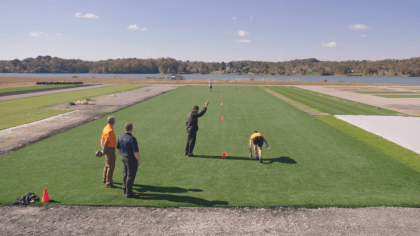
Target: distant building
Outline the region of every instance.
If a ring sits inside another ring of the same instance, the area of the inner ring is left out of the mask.
[[[254,68],[253,68],[249,70],[253,73],[260,73],[261,71],[261,70]]]
[[[318,72],[317,71],[316,69],[311,69],[311,68],[306,71],[309,73],[314,72]]]
[[[236,73],[241,71],[237,70],[239,69],[235,67],[227,67],[226,71],[227,69],[227,72],[232,73]]]

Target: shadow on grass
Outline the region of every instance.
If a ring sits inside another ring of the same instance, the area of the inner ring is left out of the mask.
[[[215,159],[234,160],[240,160],[257,161],[259,161],[254,158],[256,157],[251,158],[247,157],[227,156],[226,158],[222,158],[221,156],[216,156],[200,155],[196,155],[195,159],[196,158],[206,158]],[[285,156],[280,156],[282,157],[276,158],[264,159],[264,156],[263,159],[263,163],[266,164],[271,164],[275,162],[279,162],[285,164],[297,164],[297,162],[293,159],[289,157]]]
[[[194,197],[188,196],[184,196],[172,195],[174,194],[190,192],[204,192],[200,189],[188,189],[177,187],[169,187],[155,186],[135,184],[133,186],[133,192],[137,192],[141,195],[135,199],[144,200],[164,200],[173,202],[193,204],[199,206],[206,206],[210,207],[213,206],[217,206],[228,205],[228,201],[209,201],[205,199]],[[115,185],[121,185],[121,183],[114,182]],[[162,194],[164,193],[172,193],[170,194]],[[153,192],[151,193],[145,193],[147,192]]]

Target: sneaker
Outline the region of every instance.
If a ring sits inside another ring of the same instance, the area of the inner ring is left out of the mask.
[[[104,187],[111,188],[117,188],[115,185],[111,184],[107,185]]]
[[[189,155],[187,156],[189,157],[197,157],[195,155],[191,154]]]
[[[258,156],[254,159],[259,160],[259,157]]]
[[[262,159],[260,159],[260,163],[263,163]]]

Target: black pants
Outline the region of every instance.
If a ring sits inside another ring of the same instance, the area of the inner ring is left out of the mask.
[[[188,132],[188,136],[185,152],[188,155],[192,155],[193,153],[194,145],[195,147],[196,137],[197,131],[190,131]]]
[[[124,165],[123,174],[123,178],[122,187],[124,191],[124,194],[132,194],[132,188],[136,175],[138,169],[137,160],[138,159],[134,158],[122,157],[122,161]]]

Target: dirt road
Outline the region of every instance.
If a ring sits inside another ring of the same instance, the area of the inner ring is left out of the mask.
[[[7,235],[418,235],[420,231],[420,209],[416,208],[323,208],[313,209],[276,207],[272,208],[166,208],[140,207],[94,207],[72,206],[40,206],[36,207],[0,206],[0,235]]]

